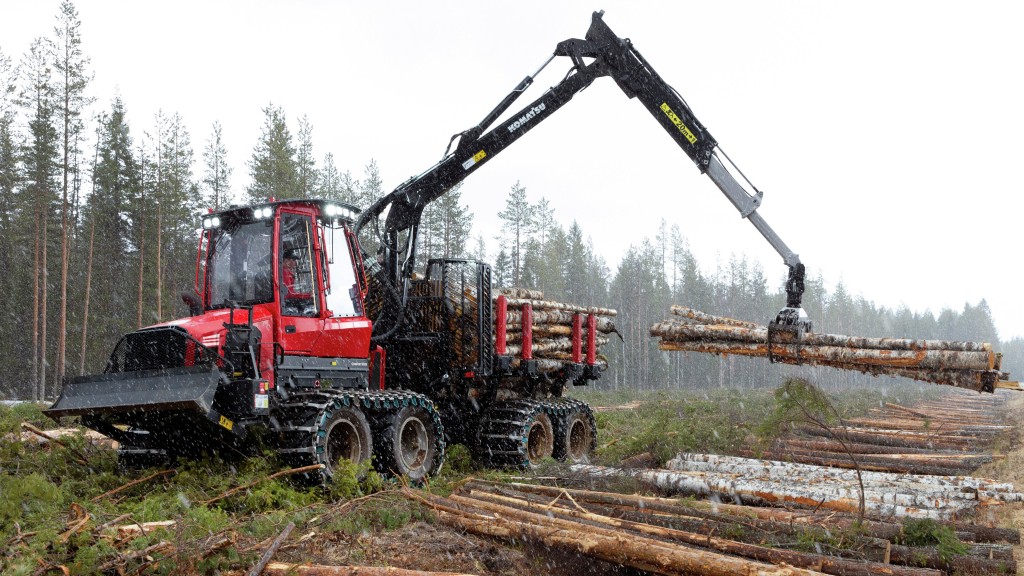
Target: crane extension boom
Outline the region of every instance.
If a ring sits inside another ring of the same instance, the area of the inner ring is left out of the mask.
[[[627,39],[617,37],[604,22],[603,11],[594,13],[591,25],[584,39],[569,39],[558,44],[554,53],[537,72],[521,81],[479,124],[453,136],[442,160],[422,174],[409,179],[365,210],[355,226],[358,235],[367,224],[372,224],[380,247],[376,258],[367,258],[368,268],[388,289],[397,309],[392,311],[391,327],[383,334],[375,332],[375,338],[384,339],[401,325],[405,301],[405,286],[412,273],[415,260],[417,231],[424,208],[551,115],[599,77],[610,76],[628,97],[637,98],[702,172],[708,176],[733,204],[744,218],[748,219],[779,254],[790,270],[786,285],[787,304],[771,325],[772,329],[800,333],[810,330],[811,325],[800,306],[804,289],[804,265],[757,212],[764,195],[743,178],[755,193],[751,194],[719,158],[717,142],[695,116],[682,97],[659,76]],[[534,81],[534,77],[557,56],[570,58],[573,66],[564,79],[517,113],[491,129],[494,123]],[[386,210],[387,215],[381,230],[380,217]],[[450,147],[458,139],[455,150]]]

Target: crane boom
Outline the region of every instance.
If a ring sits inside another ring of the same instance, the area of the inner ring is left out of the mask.
[[[476,126],[454,135],[442,160],[423,173],[408,180],[365,210],[356,224],[357,235],[371,222],[379,245],[377,258],[367,258],[369,271],[388,287],[398,311],[394,316],[390,333],[401,323],[406,283],[412,276],[415,261],[417,232],[424,208],[549,117],[595,80],[604,76],[611,77],[627,97],[637,99],[704,174],[708,176],[738,210],[775,249],[789,268],[789,276],[786,284],[787,304],[771,325],[775,329],[799,332],[810,329],[810,323],[800,306],[804,289],[804,266],[758,212],[763,194],[744,178],[746,187],[720,159],[718,143],[696,117],[683,98],[657,74],[628,39],[617,37],[603,21],[603,11],[594,12],[591,25],[584,39],[569,39],[559,43],[553,54],[536,73],[525,78]],[[516,113],[496,125],[496,121],[533,82],[536,75],[557,57],[568,57],[573,65],[564,79]],[[386,210],[387,215],[381,230],[380,217]]]

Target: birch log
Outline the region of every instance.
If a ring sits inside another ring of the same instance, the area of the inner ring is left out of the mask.
[[[766,327],[740,320],[715,316],[681,306],[673,306],[671,312],[680,319],[662,321],[651,327],[650,334],[661,339],[660,349],[668,351],[694,352],[724,355],[731,354],[754,357],[767,357],[779,363],[817,365],[872,374],[904,377],[939,384],[990,392],[997,388],[1024,390],[1019,383],[1004,381],[1010,376],[1001,371],[1001,355],[994,352],[990,343],[894,338],[875,338],[813,333],[795,334],[782,331],[770,335]]]

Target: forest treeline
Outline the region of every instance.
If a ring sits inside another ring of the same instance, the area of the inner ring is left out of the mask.
[[[53,398],[63,376],[101,371],[114,344],[126,331],[183,316],[187,310],[179,295],[193,284],[198,216],[206,210],[275,198],[326,198],[364,207],[384,194],[379,168],[372,159],[357,174],[338,167],[332,154],[315,155],[312,123],[303,115],[290,127],[284,109],[269,103],[263,110],[264,124],[246,167],[248,185],[240,190],[234,183],[235,166],[229,165],[222,127],[215,121],[198,151],[180,114],[160,112],[144,122],[131,117],[128,105],[116,96],[95,115],[89,58],[83,46],[77,9],[67,0],[61,4],[52,32],[33,41],[17,59],[0,49],[0,292],[5,298],[0,324],[0,398]],[[424,212],[419,255],[421,262],[433,257],[470,257],[492,262],[496,284],[541,288],[548,298],[619,309],[617,324],[623,340],[606,347],[612,369],[595,385],[606,388],[635,388],[775,385],[779,378],[767,363],[660,352],[646,331],[676,303],[724,315],[764,322],[784,304],[783,277],[768,278],[758,263],[737,255],[711,269],[696,260],[678,226],[663,223],[656,235],[632,246],[612,270],[576,221],[563,226],[544,197],[532,202],[524,185],[514,183],[500,209],[501,231],[495,239],[472,234],[473,216],[462,202],[458,186]],[[804,304],[819,332],[1000,342],[985,301],[938,313],[882,308],[838,285],[829,291],[820,275],[808,281]],[[1012,360],[1024,352],[1024,339],[1000,344],[1009,357],[1003,368],[1021,373]],[[836,373],[821,378],[847,385],[868,377]],[[487,250],[497,239],[498,250]]]

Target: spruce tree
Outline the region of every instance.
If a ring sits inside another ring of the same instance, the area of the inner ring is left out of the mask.
[[[312,129],[307,116],[303,115],[299,120],[297,136],[299,141],[296,150],[296,171],[298,196],[302,198],[310,198],[316,196],[319,174],[316,168],[313,150]]]
[[[101,117],[97,161],[93,174],[93,192],[87,199],[86,216],[95,226],[95,252],[106,256],[95,259],[93,264],[91,313],[88,321],[87,364],[94,370],[101,368],[103,360],[121,336],[132,329],[135,323],[131,303],[135,301],[134,284],[131,279],[137,264],[135,257],[137,250],[132,240],[136,237],[133,209],[142,193],[142,177],[140,164],[133,149],[133,142],[123,102],[115,97],[109,113]]]
[[[283,110],[271,104],[263,110],[265,117],[261,135],[249,163],[251,182],[247,190],[247,202],[252,203],[266,202],[269,198],[284,199],[299,197],[298,173],[296,161],[296,152]]]
[[[89,59],[82,50],[79,29],[81,25],[77,11],[70,1],[65,0],[61,5],[55,29],[56,39],[56,48],[54,61],[60,125],[62,159],[61,241],[60,311],[59,316],[56,373],[58,378],[64,376],[67,327],[67,302],[69,251],[69,237],[75,225],[69,219],[69,190],[73,181],[77,179],[78,166],[74,161],[78,155],[78,145],[84,126],[81,116],[84,110],[92,101],[85,96],[85,90],[92,77],[88,70]]]
[[[231,190],[230,181],[233,170],[227,159],[227,151],[222,132],[222,127],[219,121],[214,121],[212,131],[203,152],[204,172],[202,183],[206,192],[205,203],[216,211],[231,204]]]
[[[22,293],[27,279],[22,277],[26,262],[20,233],[16,226],[24,216],[18,204],[18,190],[23,186],[19,168],[18,145],[15,126],[14,95],[16,87],[12,62],[11,58],[0,52],[0,292],[15,300],[12,304],[24,306],[28,304],[28,300],[14,296]],[[28,343],[22,342],[24,331],[23,327],[24,317],[18,314],[2,314],[0,318],[0,334],[9,335],[0,339],[0,358],[8,359],[16,357],[17,350],[24,350]],[[15,369],[15,382],[29,382],[30,375],[22,369]],[[26,306],[20,310],[29,310]]]

